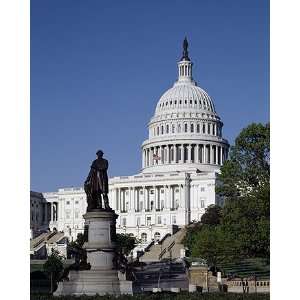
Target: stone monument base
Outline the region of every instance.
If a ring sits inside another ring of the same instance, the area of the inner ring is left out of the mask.
[[[118,276],[118,271],[114,269],[113,259],[115,246],[114,242],[115,236],[115,223],[117,216],[113,211],[95,210],[87,213],[83,216],[85,220],[85,225],[88,226],[88,240],[83,246],[87,252],[87,261],[91,266],[91,270],[69,271],[69,281],[60,282],[54,296],[65,295],[80,295],[84,294],[89,295],[93,295],[97,294],[102,295],[109,294],[117,296],[121,294],[132,294],[132,282],[124,280],[123,276]]]
[[[58,289],[55,291],[54,296],[67,295],[80,295],[84,294],[89,295],[93,295],[97,294],[102,295],[109,294],[117,296],[121,294],[132,294],[132,281],[127,281],[119,280],[118,276],[118,272],[115,270],[90,270],[86,271],[70,271],[69,277],[69,281],[66,281],[59,283]]]

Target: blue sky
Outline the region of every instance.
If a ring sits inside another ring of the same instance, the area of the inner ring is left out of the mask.
[[[242,128],[253,122],[269,122],[269,2],[264,0],[243,0],[147,1],[45,0],[31,0],[31,189],[38,191],[54,191],[61,187],[82,185],[97,149],[103,149],[110,162],[109,176],[130,175],[137,173],[141,167],[141,157],[140,146],[147,137],[147,124],[153,114],[157,102],[164,91],[171,87],[177,76],[177,62],[180,58],[182,41],[185,35],[188,36],[190,57],[194,63],[193,74],[199,86],[206,90],[213,99],[218,113],[224,122],[223,136],[232,143]]]

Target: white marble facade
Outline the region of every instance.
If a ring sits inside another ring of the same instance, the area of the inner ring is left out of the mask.
[[[218,199],[215,192],[218,174],[220,167],[227,158],[229,146],[227,140],[222,137],[222,130],[223,124],[216,112],[215,106],[211,98],[192,78],[192,69],[193,65],[189,58],[185,57],[178,64],[178,79],[173,86],[162,95],[157,104],[155,112],[148,125],[149,136],[142,144],[142,168],[138,175],[115,177],[109,179],[109,195],[110,205],[119,216],[117,223],[117,233],[130,233],[142,240],[144,245],[155,239],[162,239],[167,233],[171,233],[174,225],[181,227],[195,220],[199,220],[209,204],[222,204],[222,199]],[[56,192],[43,194],[46,200],[51,203],[51,217],[50,228],[56,227],[57,231],[63,230],[68,237],[75,239],[78,233],[83,231],[84,221],[82,216],[86,211],[86,198],[83,188],[62,188]]]

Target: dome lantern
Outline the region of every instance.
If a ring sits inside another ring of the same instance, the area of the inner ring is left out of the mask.
[[[178,83],[185,82],[191,82],[193,81],[192,76],[192,65],[193,65],[188,55],[188,42],[186,36],[183,42],[183,53],[181,59],[178,63]]]

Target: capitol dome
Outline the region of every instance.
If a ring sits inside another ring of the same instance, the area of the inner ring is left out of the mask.
[[[222,130],[223,124],[220,118],[217,114],[213,101],[206,91],[198,87],[192,76],[192,70],[193,64],[189,58],[187,49],[188,45],[186,38],[183,45],[183,54],[181,59],[178,63],[178,79],[171,88],[166,91],[160,98],[156,106],[155,112],[148,125],[149,133],[149,138],[142,144],[143,159],[142,159],[144,173],[151,172],[184,171],[217,171],[227,158],[229,145],[227,141],[222,138]]]
[[[164,114],[167,110],[169,112],[172,110],[179,111],[177,110],[197,111],[197,112],[201,110],[207,112],[216,113],[214,107],[213,102],[208,94],[202,88],[198,87],[194,81],[182,83],[180,82],[176,82],[173,87],[166,91],[161,97],[157,104],[155,114],[156,115]]]

